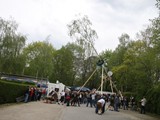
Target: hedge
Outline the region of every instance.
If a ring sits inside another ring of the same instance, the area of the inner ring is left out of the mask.
[[[25,91],[27,88],[28,84],[11,82],[2,80],[0,80],[0,104],[11,103],[12,103],[16,102],[16,98],[24,95]]]
[[[147,101],[146,108],[147,106],[147,111],[153,113],[159,114],[160,116],[160,101],[159,103],[160,99],[160,84],[156,84],[154,87],[149,90],[148,91],[146,95]]]

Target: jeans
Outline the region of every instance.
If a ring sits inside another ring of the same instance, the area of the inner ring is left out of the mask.
[[[27,92],[25,95],[25,100],[24,101],[25,103],[29,101],[28,100],[29,94]]]
[[[141,114],[145,114],[145,106],[141,106]]]

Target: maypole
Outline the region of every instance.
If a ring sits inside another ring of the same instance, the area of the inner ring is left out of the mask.
[[[103,68],[102,66],[102,70],[101,81],[101,96],[103,93],[102,94],[103,89]]]

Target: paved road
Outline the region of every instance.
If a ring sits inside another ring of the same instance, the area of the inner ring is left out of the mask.
[[[98,120],[96,119],[101,120],[160,120],[147,115],[143,115],[136,112],[132,112],[129,110],[125,111],[121,110],[119,111],[121,112],[107,111],[102,115],[95,114],[95,110],[94,108],[86,107],[85,105],[81,105],[81,107],[75,107],[71,106],[67,107],[64,105],[51,104],[47,104],[42,102],[32,102],[25,104],[26,103],[19,104],[0,106],[0,120]]]
[[[95,110],[94,108],[86,107],[84,105],[80,107],[67,107],[63,112],[59,120],[160,120],[155,118],[154,118],[147,115],[140,114],[136,112],[133,112],[129,110],[125,111],[124,110],[120,110],[120,112],[111,111],[107,111],[102,115],[95,114]]]
[[[41,102],[32,102],[28,103],[16,104],[7,106],[5,105],[6,106],[1,106],[0,109],[0,120],[59,120],[60,114],[61,116],[62,111],[64,108],[64,106],[53,104],[48,104]]]

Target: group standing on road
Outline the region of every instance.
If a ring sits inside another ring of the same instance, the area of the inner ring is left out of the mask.
[[[86,107],[91,107],[95,108],[95,113],[100,114],[100,115],[104,113],[107,110],[119,112],[119,108],[120,109],[128,110],[129,106],[129,102],[131,110],[134,110],[136,105],[134,97],[131,97],[130,100],[126,97],[120,97],[119,95],[113,94],[102,94],[102,95],[93,91],[80,92],[78,91],[65,91],[63,90],[60,92],[56,90],[54,91],[52,90],[47,96],[47,91],[45,88],[35,87],[28,87],[25,93],[25,98],[24,102],[26,103],[31,101],[35,101],[44,100],[45,103],[56,103],[60,105],[60,104],[68,106],[79,106],[79,108],[81,104],[86,104]],[[143,97],[143,99],[139,102],[141,102],[140,113],[145,114],[145,106],[147,101],[145,97]]]
[[[46,94],[46,90],[44,87],[43,89],[39,87],[36,87],[28,86],[25,92],[25,96],[24,101],[26,103],[32,101],[40,101],[40,100],[45,98]]]

